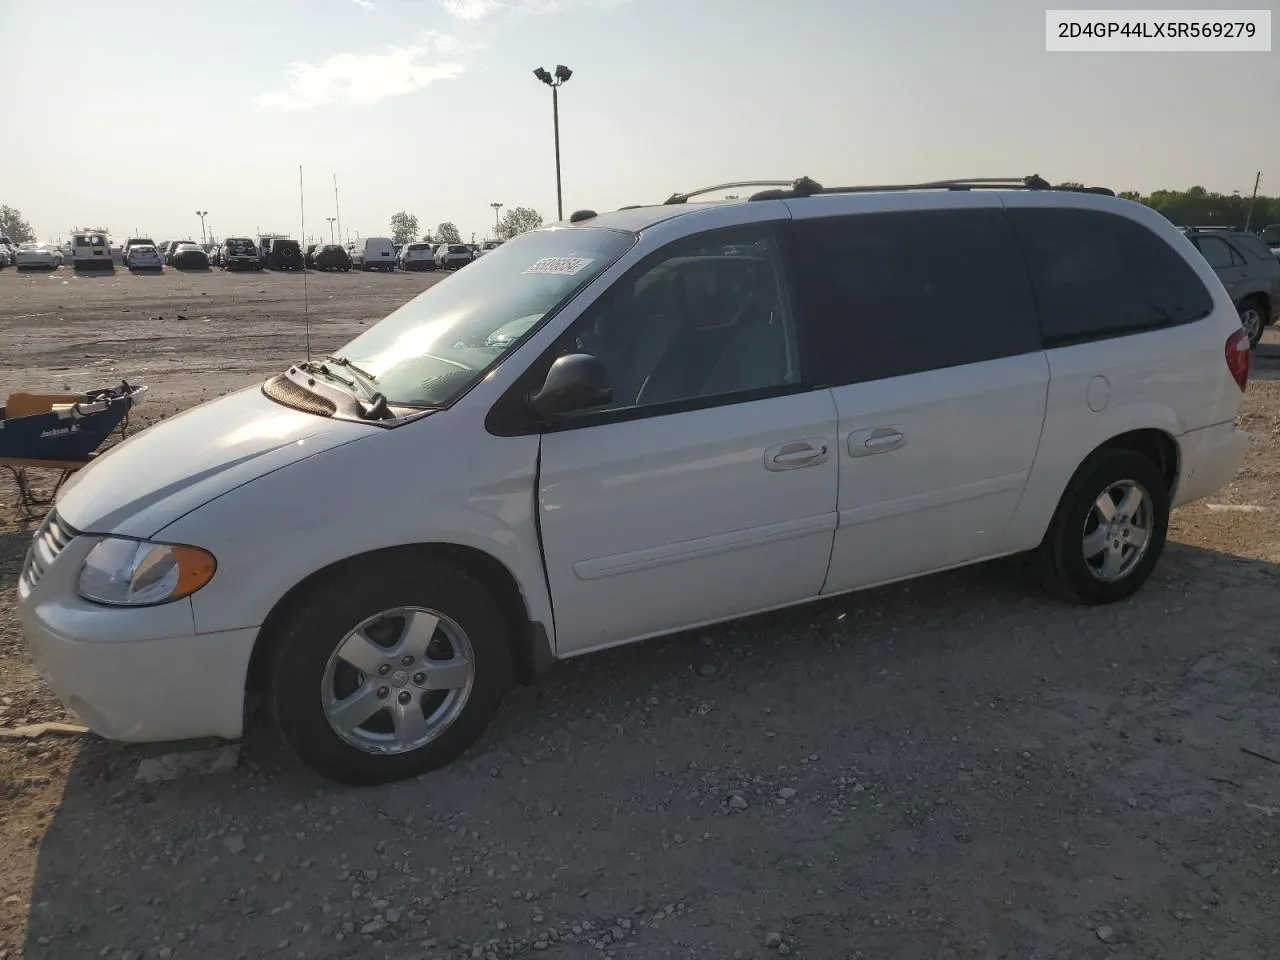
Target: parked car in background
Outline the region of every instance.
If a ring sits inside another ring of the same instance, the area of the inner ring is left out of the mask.
[[[315,268],[315,253],[320,245],[315,243],[307,245],[304,256],[304,266],[308,268]]]
[[[1280,249],[1280,224],[1273,224],[1266,227],[1260,232],[1260,236],[1264,243],[1270,248],[1274,250]]]
[[[497,248],[502,245],[504,241],[500,239],[484,240],[480,245],[476,253],[477,258]]]
[[[455,269],[472,262],[474,257],[470,247],[465,244],[457,243],[455,244],[440,244],[436,252],[436,263],[438,268],[447,269]]]
[[[176,254],[180,247],[187,246],[194,246],[198,248],[203,252],[203,248],[192,239],[186,239],[187,240],[170,241],[168,246],[163,255],[166,265],[172,265],[176,266]]]
[[[363,247],[359,247],[353,243],[348,243],[345,248],[349,257],[352,261],[353,267],[357,269],[363,269]]]
[[[178,269],[201,270],[207,270],[210,266],[208,256],[202,246],[194,242],[180,243],[173,252],[171,261],[173,266]]]
[[[394,271],[396,264],[395,248],[390,238],[380,237],[369,237],[364,240],[361,268],[366,271],[376,270],[389,272]]]
[[[10,238],[6,235],[0,234],[0,251],[3,255],[3,261],[0,266],[10,265],[14,263],[17,249],[17,244]]]
[[[111,255],[108,235],[99,231],[82,231],[74,234],[72,238],[73,258],[73,267],[78,270],[89,269],[114,269],[115,264]]]
[[[350,256],[345,248],[337,244],[327,244],[319,247],[316,251],[314,257],[315,268],[324,271],[350,271],[352,264]]]
[[[220,249],[219,264],[226,271],[247,269],[260,270],[264,267],[259,254],[258,245],[254,239],[245,237],[232,237],[224,239]]]
[[[1257,346],[1266,327],[1280,319],[1280,262],[1259,236],[1244,231],[1187,227],[1184,232],[1214,270],[1236,305],[1242,325],[1248,334],[1251,346]]]
[[[404,245],[400,255],[400,268],[405,271],[423,271],[436,269],[434,250],[430,244],[425,242],[414,242]]]
[[[130,250],[134,245],[149,245],[156,250],[156,243],[150,238],[144,237],[128,238],[123,245],[122,250],[122,261],[127,267]]]
[[[18,248],[14,260],[15,265],[18,270],[29,269],[45,269],[50,270],[58,268],[59,259],[54,250],[49,245],[35,242],[22,243]]]
[[[270,241],[270,246],[266,261],[266,265],[269,269],[279,271],[299,271],[304,269],[304,257],[302,249],[298,241],[287,238],[273,237]]]
[[[211,266],[216,266],[220,265],[221,254],[219,245],[215,244],[210,244],[203,247],[209,260]]]
[[[156,270],[163,271],[163,261],[154,245],[142,243],[135,243],[128,246],[123,265],[130,270]]]

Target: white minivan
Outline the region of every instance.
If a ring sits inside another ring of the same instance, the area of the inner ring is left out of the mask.
[[[241,736],[247,690],[262,691],[284,738],[308,765],[339,781],[368,784],[417,774],[452,761],[482,734],[507,690],[561,658],[1006,555],[1027,553],[1052,591],[1086,605],[1122,600],[1146,582],[1163,549],[1170,510],[1222,488],[1242,462],[1248,439],[1235,422],[1249,374],[1249,345],[1222,282],[1181,232],[1153,209],[1100,193],[1054,189],[1032,178],[995,190],[986,182],[827,191],[807,179],[742,200],[694,204],[680,194],[661,206],[592,214],[516,237],[422,293],[329,357],[296,362],[262,384],[188,410],[115,446],[69,480],[35,536],[19,582],[20,618],[38,667],[63,702],[98,734],[128,741]]]
[[[390,272],[395,270],[397,263],[397,253],[395,245],[390,238],[380,237],[370,237],[365,239],[361,264],[364,271],[377,270]]]

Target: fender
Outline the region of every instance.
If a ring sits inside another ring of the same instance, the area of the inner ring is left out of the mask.
[[[317,571],[348,558],[393,547],[434,543],[453,544],[481,550],[503,564],[517,581],[530,619],[552,625],[550,598],[546,588],[536,532],[534,494],[538,437],[498,438],[489,436],[473,418],[455,409],[293,464],[257,479],[197,509],[161,530],[156,540],[202,545],[214,553],[219,567],[212,581],[191,598],[197,631],[201,633],[260,626],[276,603],[295,585]],[[494,481],[475,485],[474,477],[493,477]],[[452,453],[466,449],[465,458]]]

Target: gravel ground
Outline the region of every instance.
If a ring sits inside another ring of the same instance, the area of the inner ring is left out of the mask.
[[[511,697],[485,739],[452,768],[417,780],[365,791],[337,788],[296,767],[261,723],[252,728],[235,771],[145,785],[133,781],[141,759],[173,752],[174,746],[121,747],[86,735],[0,741],[0,958],[399,958],[624,957],[1005,958],[1256,958],[1271,955],[1280,936],[1280,745],[1276,618],[1280,611],[1280,458],[1280,340],[1271,332],[1258,353],[1243,418],[1255,441],[1241,475],[1213,503],[1262,507],[1250,512],[1193,505],[1175,514],[1168,553],[1148,586],[1132,601],[1092,611],[1061,605],[1036,591],[1012,562],[985,565],[569,662]],[[301,277],[270,274],[85,278],[0,272],[1,390],[89,388],[129,377],[153,388],[138,414],[144,423],[259,379],[305,353]],[[34,674],[16,627],[14,583],[31,525],[14,522],[14,490],[0,479],[0,726],[69,719]],[[330,350],[434,280],[433,276],[308,275],[313,349]]]

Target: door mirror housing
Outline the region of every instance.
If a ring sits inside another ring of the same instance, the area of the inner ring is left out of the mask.
[[[605,405],[612,401],[613,393],[607,372],[602,362],[595,356],[580,353],[561,356],[553,362],[541,387],[529,396],[527,406],[532,413],[544,418]]]

